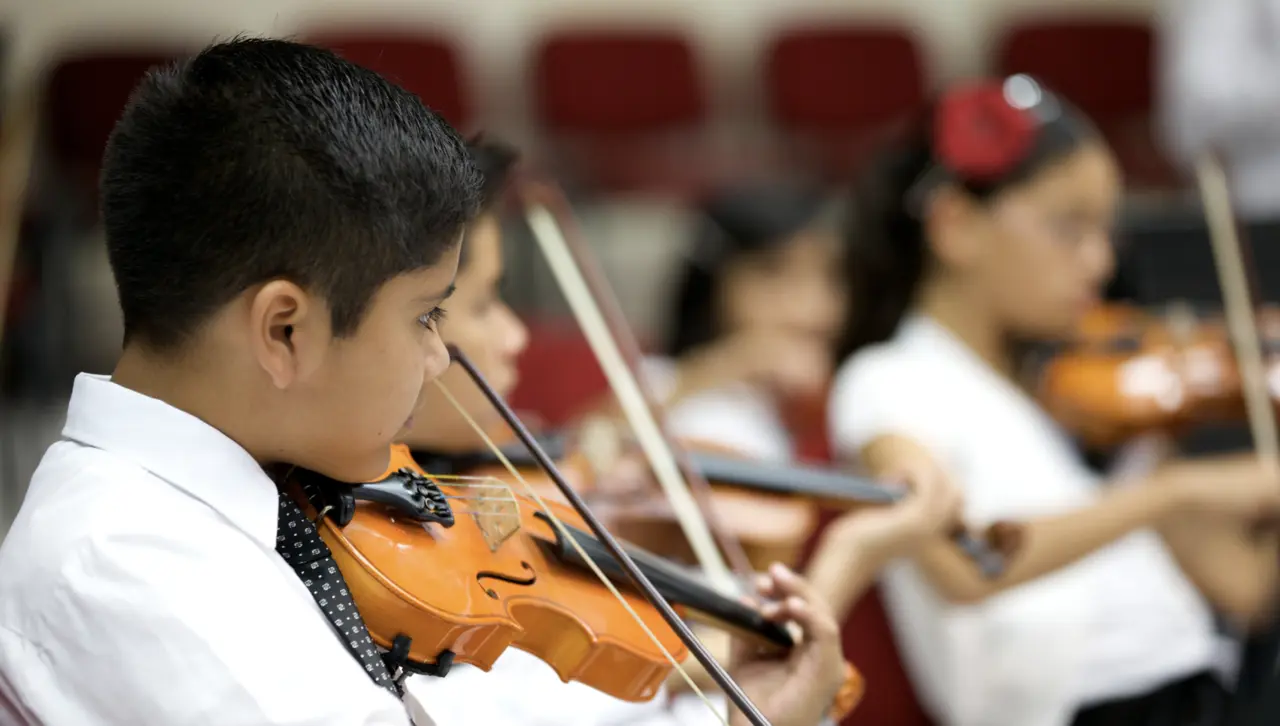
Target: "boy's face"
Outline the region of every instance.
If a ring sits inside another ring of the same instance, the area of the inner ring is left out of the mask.
[[[390,446],[410,427],[425,390],[450,366],[448,353],[439,334],[434,314],[451,292],[458,264],[459,245],[452,246],[436,265],[391,279],[375,293],[356,332],[346,338],[333,338],[326,309],[279,319],[282,332],[263,336],[280,340],[290,359],[282,364],[271,357],[269,343],[261,359],[293,420],[287,451],[279,459],[349,482],[369,481],[386,470]]]
[[[470,358],[492,387],[503,396],[507,396],[517,383],[517,359],[528,343],[528,331],[499,295],[503,269],[501,226],[495,214],[484,214],[471,225],[466,236],[466,259],[458,274],[456,292],[447,303],[448,317],[440,331],[447,342],[455,345]],[[434,386],[425,395],[423,414],[415,418],[415,428],[404,436],[404,441],[414,447],[446,452],[470,450],[479,444],[476,433]],[[442,382],[477,421],[485,424],[495,419],[496,412],[460,366],[443,373]]]

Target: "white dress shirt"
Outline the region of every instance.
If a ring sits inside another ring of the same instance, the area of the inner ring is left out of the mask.
[[[301,581],[275,551],[279,495],[272,481],[242,447],[197,418],[100,377],[82,374],[76,379],[62,440],[50,447],[34,475],[21,510],[0,550],[0,699],[43,726],[148,725],[407,726],[407,707],[373,682],[345,648]],[[416,704],[410,705],[419,724],[429,724]]]
[[[1134,532],[1072,565],[973,605],[954,605],[942,599],[911,562],[894,562],[883,573],[883,591],[904,660],[922,699],[942,726],[1065,726],[1082,705],[1141,694],[1185,675],[1215,667],[1223,654],[1210,611],[1154,531]],[[965,493],[967,519],[978,527],[1001,519],[1016,521],[1073,511],[1095,502],[1101,482],[1086,468],[1054,422],[1022,391],[992,370],[950,332],[926,317],[911,317],[892,340],[857,353],[840,368],[832,394],[831,423],[836,451],[849,458],[875,436],[897,433],[919,440],[939,456]]]
[[[406,690],[424,703],[430,704],[431,715],[438,726],[636,726],[720,726],[726,708],[723,696],[714,693],[709,695],[715,710],[690,693],[671,699],[664,691],[652,700],[638,703],[620,700],[577,682],[563,682],[550,666],[526,652],[511,647],[502,654],[488,673],[472,666],[455,666],[444,679],[417,675],[406,680]]]

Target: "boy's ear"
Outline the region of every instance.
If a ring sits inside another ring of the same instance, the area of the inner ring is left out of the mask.
[[[297,379],[316,367],[331,334],[327,306],[292,281],[274,280],[267,283],[253,296],[250,306],[252,345],[255,357],[277,388],[284,389],[293,384]]]

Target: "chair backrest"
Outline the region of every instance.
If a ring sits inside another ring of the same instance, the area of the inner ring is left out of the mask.
[[[344,58],[374,71],[418,96],[426,105],[439,113],[456,128],[468,131],[474,121],[472,103],[468,90],[466,74],[458,50],[449,39],[434,34],[392,29],[371,29],[344,29],[340,31],[318,31],[308,35],[308,42],[332,49]]]
[[[572,320],[530,320],[530,344],[519,359],[520,383],[510,396],[513,407],[534,413],[545,424],[553,427],[568,423],[609,392],[609,384],[588,342]]]
[[[842,644],[845,657],[863,672],[871,684],[857,708],[841,722],[841,726],[934,726],[934,722],[922,706],[902,661],[887,610],[878,587],[873,587],[855,605],[842,625]],[[823,512],[818,526],[806,545],[802,561],[807,563],[827,526],[840,515],[830,512]]]
[[[1153,34],[1149,23],[1137,20],[1119,19],[1072,19],[1027,21],[1013,25],[999,43],[994,64],[1000,74],[1026,73],[1036,77],[1057,93],[1070,100],[1096,121],[1105,122],[1112,119],[1150,114],[1153,96]]]
[[[916,39],[908,29],[883,26],[844,25],[796,28],[782,32],[772,42],[765,59],[765,88],[768,111],[777,124],[792,131],[827,133],[845,133],[872,130],[908,114],[923,103],[927,85],[924,64]]]
[[[108,137],[122,113],[132,92],[149,69],[173,61],[181,56],[180,51],[151,47],[121,47],[77,53],[55,63],[45,84],[44,107],[53,158],[85,193],[96,200],[96,181]]]
[[[676,31],[629,29],[608,30],[556,30],[541,39],[533,57],[534,90],[539,121],[552,133],[609,134],[657,133],[696,125],[704,120],[707,104],[695,52],[687,37]]]

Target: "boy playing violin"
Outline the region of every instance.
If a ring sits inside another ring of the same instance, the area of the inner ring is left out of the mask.
[[[49,447],[0,554],[0,710],[22,722],[46,724],[429,724],[430,704],[401,703],[369,676],[381,665],[337,571],[318,575],[315,595],[276,549],[290,538],[299,513],[268,472],[295,465],[344,481],[367,481],[385,470],[389,446],[411,423],[424,389],[450,362],[436,328],[441,305],[453,289],[462,232],[476,210],[480,178],[455,131],[408,93],[328,52],[284,41],[243,39],[214,45],[186,62],[150,74],[139,87],[109,141],[101,182],[107,245],[125,319],[124,351],[111,377],[82,374],[75,383],[62,440]],[[841,683],[837,628],[829,611],[797,576],[782,572],[769,586],[780,599],[765,614],[800,624],[805,640],[785,661],[743,663],[744,685],[776,725],[809,726],[820,721]],[[321,606],[350,614],[331,625]]]

